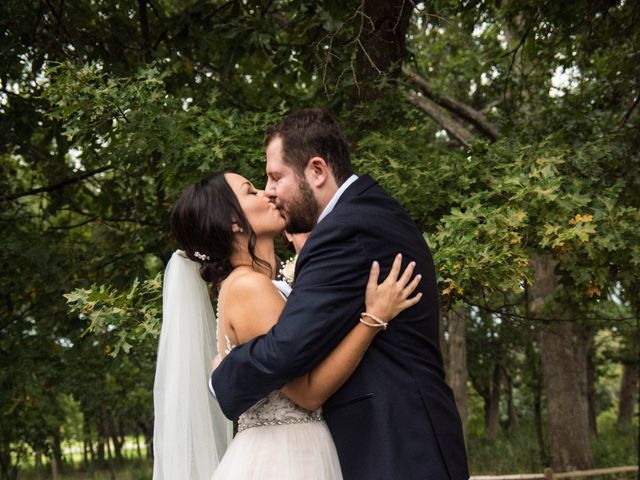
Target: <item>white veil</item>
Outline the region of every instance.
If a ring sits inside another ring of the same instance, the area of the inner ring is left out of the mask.
[[[184,252],[177,250],[172,256],[165,270],[163,293],[163,320],[159,344],[154,387],[154,457],[153,480],[210,480],[231,436],[232,426],[225,418],[208,389],[212,359],[217,354],[216,335],[216,321],[206,285],[199,275],[199,265],[189,259]]]

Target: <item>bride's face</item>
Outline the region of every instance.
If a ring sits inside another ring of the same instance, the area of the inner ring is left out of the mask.
[[[281,233],[285,227],[285,222],[276,206],[270,202],[263,190],[256,189],[250,181],[240,175],[233,173],[226,173],[224,177],[238,199],[240,205],[256,236],[269,235],[275,236]]]

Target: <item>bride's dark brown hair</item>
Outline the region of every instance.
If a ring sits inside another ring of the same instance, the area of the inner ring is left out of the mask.
[[[190,259],[200,264],[200,276],[207,282],[213,283],[217,289],[221,282],[232,272],[231,258],[235,240],[231,225],[235,223],[244,231],[248,233],[248,248],[253,264],[271,270],[269,263],[255,255],[256,236],[239,203],[238,199],[226,180],[223,172],[217,172],[189,187],[182,193],[173,208],[170,221],[173,233],[180,246],[186,253]],[[208,259],[204,260],[195,256],[196,251],[201,256],[207,255]]]

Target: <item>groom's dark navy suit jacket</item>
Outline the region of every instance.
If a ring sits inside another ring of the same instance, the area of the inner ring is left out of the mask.
[[[424,276],[418,288],[424,296],[417,305],[403,312],[376,338],[353,375],[323,406],[323,413],[335,442],[345,480],[399,479],[468,479],[467,461],[461,425],[451,389],[445,383],[439,341],[439,310],[433,261],[421,233],[405,211],[370,176],[363,176],[346,189],[332,212],[316,226],[299,256],[293,291],[277,324],[268,333],[234,349],[214,372],[212,383],[222,410],[230,418],[234,419],[270,392],[281,387],[288,381],[309,371],[332,351],[346,334],[356,325],[364,308],[364,293],[372,261],[377,259],[382,266],[381,279],[386,277],[396,253],[403,253],[405,266],[411,259],[417,261],[416,272]]]

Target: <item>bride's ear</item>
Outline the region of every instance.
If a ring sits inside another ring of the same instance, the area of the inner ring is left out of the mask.
[[[236,222],[233,222],[232,225],[232,232],[235,233],[243,233],[244,231],[242,227]]]

